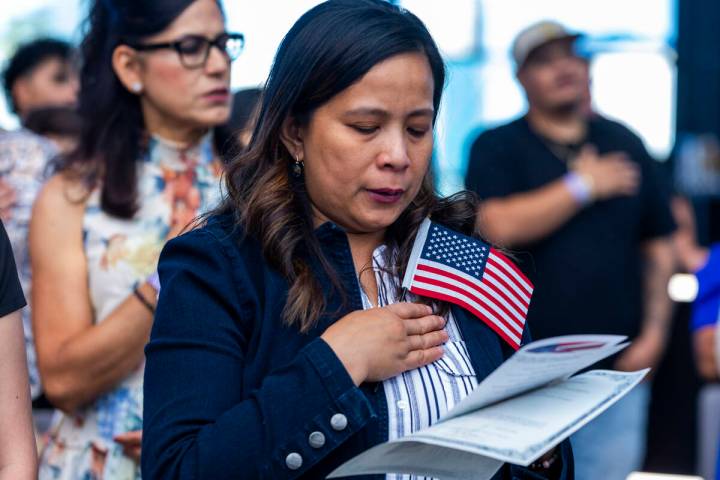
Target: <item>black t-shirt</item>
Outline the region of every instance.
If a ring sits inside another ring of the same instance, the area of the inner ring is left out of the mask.
[[[18,278],[16,267],[9,239],[5,230],[4,225],[0,221],[0,318],[24,307],[26,303]]]
[[[626,152],[631,159],[640,165],[642,177],[639,193],[631,197],[620,197],[595,203],[587,207],[550,235],[537,242],[515,250],[520,266],[536,285],[527,320],[534,339],[560,335],[585,333],[620,334],[634,338],[639,332],[643,315],[642,255],[641,248],[643,241],[672,233],[674,225],[669,209],[668,197],[661,187],[655,171],[656,166],[638,137],[621,124],[597,116],[589,121],[586,143],[594,144],[600,154],[616,151]],[[473,144],[466,179],[466,187],[485,199],[534,190],[562,177],[568,172],[568,165],[557,156],[558,149],[532,131],[526,119],[521,118],[511,123],[482,133]]]

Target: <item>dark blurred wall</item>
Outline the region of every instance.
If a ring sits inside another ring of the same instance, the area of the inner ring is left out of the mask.
[[[699,133],[712,132],[720,135],[720,5],[717,0],[678,0],[678,39],[677,43],[678,59],[677,114],[677,131]]]
[[[699,134],[713,133],[720,139],[720,0],[678,0],[677,9],[678,31],[677,46],[678,58],[677,103],[676,130],[678,134],[689,133]],[[702,228],[698,236],[706,243],[720,241],[720,192],[716,192],[715,198],[697,198],[701,211],[698,225]]]
[[[645,471],[680,474],[696,474],[697,438],[697,394],[701,383],[697,375],[693,364],[689,328],[690,304],[682,304],[677,306],[673,321],[671,340],[664,358],[654,376],[648,426],[648,440]]]
[[[666,355],[655,376],[649,422],[646,470],[660,472],[690,474],[695,473],[696,454],[697,394],[702,384],[694,369],[688,323],[690,314],[690,305],[681,305],[676,310],[671,340]],[[678,32],[677,44],[678,58],[677,109],[676,132],[681,133],[713,133],[720,138],[720,0],[678,0],[677,10]],[[705,244],[720,240],[720,191],[716,197],[694,199],[698,220],[699,236]]]

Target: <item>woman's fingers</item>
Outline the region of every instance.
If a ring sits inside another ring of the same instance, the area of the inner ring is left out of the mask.
[[[430,349],[430,348],[442,345],[448,341],[448,333],[444,330],[436,330],[434,331],[420,335],[412,335],[408,336],[408,341],[409,351],[422,350]]]
[[[405,363],[405,371],[416,369],[434,362],[440,359],[443,355],[443,347],[439,346],[437,346],[427,349],[412,351],[407,357]]]
[[[430,315],[419,318],[406,319],[405,322],[406,331],[407,335],[422,335],[431,332],[443,329],[446,322],[444,318],[436,315]]]
[[[333,350],[341,361],[357,386],[367,381],[381,381],[408,370],[434,362],[442,356],[442,344],[449,340],[444,328],[446,321],[443,317],[432,314],[432,308],[426,305],[404,302],[383,307],[353,312],[342,318],[328,328],[321,336]]]
[[[397,303],[384,307],[402,319],[412,319],[424,317],[432,314],[432,307],[422,304],[406,302]]]

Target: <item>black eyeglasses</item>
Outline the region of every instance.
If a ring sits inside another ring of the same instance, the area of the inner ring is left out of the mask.
[[[211,47],[215,46],[231,61],[235,60],[243,51],[245,41],[243,34],[237,33],[222,33],[213,40],[207,38],[199,35],[187,35],[175,41],[166,43],[146,44],[130,44],[131,47],[139,51],[149,51],[163,49],[172,49],[177,52],[184,67],[192,69],[202,67],[206,64],[210,51]]]

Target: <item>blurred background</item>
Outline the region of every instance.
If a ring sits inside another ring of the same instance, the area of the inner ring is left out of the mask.
[[[616,0],[575,2],[571,0],[548,0],[541,2],[522,0],[452,0],[450,9],[446,3],[424,0],[404,0],[395,2],[414,12],[425,22],[444,53],[449,69],[449,79],[438,132],[437,163],[442,172],[441,188],[446,194],[461,188],[466,165],[468,142],[481,129],[496,125],[516,116],[526,109],[525,100],[515,79],[509,50],[511,41],[522,28],[538,20],[553,19],[589,35],[582,47],[595,58],[592,66],[593,96],[598,111],[610,117],[620,119],[640,134],[650,151],[659,158],[667,158],[672,148],[675,136],[677,68],[678,4],[676,0]],[[242,31],[247,39],[244,53],[233,65],[233,87],[238,88],[260,86],[268,74],[274,53],[284,34],[301,14],[320,2],[315,0],[239,0],[224,2],[230,30]],[[78,43],[85,6],[81,0],[28,0],[23,2],[5,2],[0,29],[0,64],[18,43],[36,36],[51,35]],[[0,111],[0,127],[12,128],[18,121],[3,107]]]
[[[676,190],[688,197],[695,209],[699,242],[706,245],[720,240],[720,177],[716,165],[720,156],[720,30],[720,2],[713,0],[456,0],[441,2],[428,0],[400,0],[394,2],[416,13],[428,26],[446,57],[449,75],[439,121],[435,160],[441,192],[449,194],[462,188],[470,144],[479,132],[515,118],[528,108],[515,75],[510,53],[511,40],[528,24],[550,18],[587,34],[579,48],[591,59],[592,97],[595,111],[623,123],[638,133],[651,153],[667,173]],[[680,285],[671,345],[655,378],[645,470],[669,473],[705,475],[714,458],[720,426],[720,407],[708,400],[708,392],[719,387],[702,382],[695,372],[688,324],[690,306],[681,300],[693,299]],[[312,0],[225,0],[228,30],[245,33],[245,51],[233,65],[233,88],[261,87],[283,35],[301,14],[320,1]],[[4,0],[0,11],[0,67],[18,44],[36,37],[52,36],[78,43],[86,7],[81,0]],[[18,121],[0,97],[0,129],[17,129]]]

